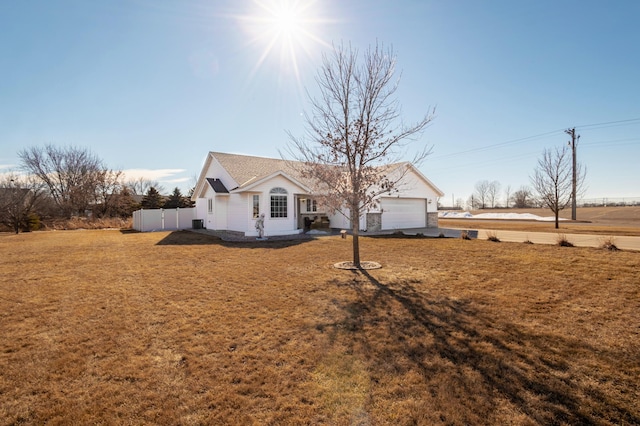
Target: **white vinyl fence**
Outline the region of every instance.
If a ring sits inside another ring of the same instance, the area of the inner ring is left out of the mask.
[[[145,232],[153,231],[172,230],[190,229],[194,227],[193,220],[196,219],[196,208],[177,208],[175,209],[143,209],[133,212],[133,228],[138,231]]]

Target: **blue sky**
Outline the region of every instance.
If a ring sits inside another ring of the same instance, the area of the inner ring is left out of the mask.
[[[393,47],[402,76],[398,97],[405,121],[414,121],[436,106],[436,118],[419,140],[408,147],[407,159],[424,144],[433,145],[433,153],[419,169],[445,193],[444,205],[459,197],[466,200],[479,180],[497,181],[513,190],[527,184],[543,149],[564,145],[570,138],[562,131],[575,126],[581,136],[577,158],[588,168],[586,198],[640,197],[640,26],[640,1],[543,0],[317,0],[200,0],[20,1],[0,0],[0,171],[17,166],[19,149],[47,144],[87,147],[111,167],[160,181],[168,193],[175,185],[186,191],[193,183],[209,150],[277,157],[289,141],[286,131],[302,136],[304,129],[302,112],[309,109],[307,93],[318,93],[314,78],[323,53],[334,43],[349,43],[361,51],[377,41]],[[271,11],[288,2],[299,12],[289,33],[292,49],[286,50],[285,37],[277,35]]]

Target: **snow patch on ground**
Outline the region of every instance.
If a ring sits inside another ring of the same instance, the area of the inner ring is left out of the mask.
[[[512,220],[524,220],[547,221],[554,221],[555,219],[553,216],[549,217],[543,217],[528,213],[483,213],[474,215],[469,212],[463,211],[440,211],[438,215],[441,218],[468,219],[489,219]],[[561,218],[558,220],[567,220],[562,218]]]
[[[311,230],[305,233],[308,235],[329,235],[329,232],[318,230],[313,229],[315,230]]]

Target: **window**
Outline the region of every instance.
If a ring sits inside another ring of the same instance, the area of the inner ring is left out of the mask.
[[[253,195],[252,207],[253,209],[253,218],[256,219],[259,217],[260,209],[259,199],[259,195]]]
[[[306,202],[306,211],[309,212],[316,212],[317,210],[317,201],[312,199],[307,199]]]
[[[270,208],[271,218],[287,218],[287,191],[283,188],[277,187],[270,190]]]
[[[213,213],[213,199],[208,199],[208,213]]]
[[[309,199],[302,198],[300,199],[301,207],[301,212],[304,213],[310,213],[317,212],[317,201],[309,198]]]

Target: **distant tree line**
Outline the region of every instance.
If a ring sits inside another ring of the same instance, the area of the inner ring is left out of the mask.
[[[15,232],[37,229],[42,221],[80,217],[91,219],[112,217],[129,218],[136,209],[191,207],[192,203],[189,196],[183,196],[178,187],[168,196],[161,195],[159,191],[164,190],[157,183],[143,179],[125,181],[122,171],[109,169],[102,160],[85,148],[47,145],[42,147],[30,147],[19,152],[20,170],[0,174],[0,225]]]
[[[512,187],[509,184],[504,190],[501,198],[501,184],[497,181],[490,182],[486,180],[476,182],[473,193],[467,198],[466,207],[473,210],[503,208],[529,208],[540,207],[540,203],[533,191],[529,186],[523,185],[517,190],[513,191]],[[465,204],[464,199],[457,199],[455,208],[464,208]]]
[[[501,204],[500,197],[501,184],[497,181],[480,180],[475,184],[474,191],[467,201],[467,209],[505,208],[531,208],[538,207],[549,208],[555,215],[555,225],[558,229],[559,212],[567,207],[572,201],[574,183],[576,187],[576,199],[583,194],[586,174],[586,167],[576,162],[575,173],[570,150],[564,146],[553,150],[545,149],[530,179],[533,188],[523,184],[517,191],[512,191],[510,184],[505,188]],[[458,199],[454,207],[461,208],[463,203],[462,199]]]

